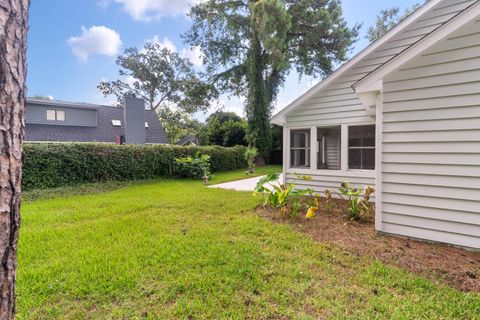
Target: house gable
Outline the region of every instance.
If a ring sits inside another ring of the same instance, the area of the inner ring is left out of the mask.
[[[362,104],[352,88],[355,83],[415,43],[441,26],[476,1],[474,0],[443,0],[437,1],[431,0],[381,38],[346,63],[329,77],[303,95],[286,108],[273,117],[272,123],[293,127],[321,122],[325,125],[336,123],[361,123],[372,120],[369,113],[363,109]]]

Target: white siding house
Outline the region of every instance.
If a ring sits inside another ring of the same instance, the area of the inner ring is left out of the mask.
[[[383,232],[448,243],[480,250],[480,1],[450,0],[430,0],[414,13],[327,78],[273,117],[273,123],[284,126],[284,171],[287,182],[294,181],[296,173],[312,175],[314,181],[296,181],[300,188],[313,188],[318,192],[338,188],[341,182],[348,181],[358,186],[376,185],[376,229]]]

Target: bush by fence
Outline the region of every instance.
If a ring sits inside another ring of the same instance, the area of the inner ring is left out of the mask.
[[[55,187],[85,183],[115,180],[131,180],[155,178],[161,177],[168,178],[176,175],[176,167],[175,158],[194,156],[197,152],[210,155],[212,172],[225,171],[246,168],[247,164],[244,159],[245,147],[240,146],[231,148],[217,147],[188,147],[153,145],[117,145],[82,143],[73,143],[69,144],[24,144],[23,190]]]

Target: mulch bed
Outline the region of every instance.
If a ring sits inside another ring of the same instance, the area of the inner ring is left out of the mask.
[[[438,283],[446,284],[465,292],[475,292],[480,293],[480,252],[474,252],[446,245],[380,234],[375,231],[373,221],[357,223],[350,220],[343,214],[346,203],[339,200],[331,200],[335,201],[332,212],[328,213],[319,211],[316,217],[307,221],[303,217],[294,222],[275,210],[261,207],[257,208],[257,213],[264,217],[276,222],[292,224],[298,230],[309,235],[315,240],[320,242],[334,245],[354,254],[359,254],[374,258],[429,278]]]

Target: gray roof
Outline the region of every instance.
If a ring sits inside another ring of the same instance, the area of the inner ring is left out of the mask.
[[[176,145],[178,145],[182,146],[188,143],[189,142],[194,143],[192,144],[198,145],[199,143],[197,137],[196,137],[192,135],[188,135],[181,139],[177,142],[176,141]]]
[[[42,124],[26,123],[26,130],[25,141],[48,142],[97,142],[114,143],[116,136],[124,136],[125,132],[124,127],[125,123],[124,118],[124,111],[123,107],[117,107],[59,101],[32,99],[28,99],[27,104],[27,108],[32,105],[48,105],[60,107],[78,108],[85,109],[97,109],[97,127],[56,125]],[[152,110],[145,110],[145,119],[148,124],[148,128],[146,128],[146,142],[153,144],[169,144],[164,130],[159,121],[157,114]],[[122,124],[121,127],[114,127],[111,120],[121,120]]]

